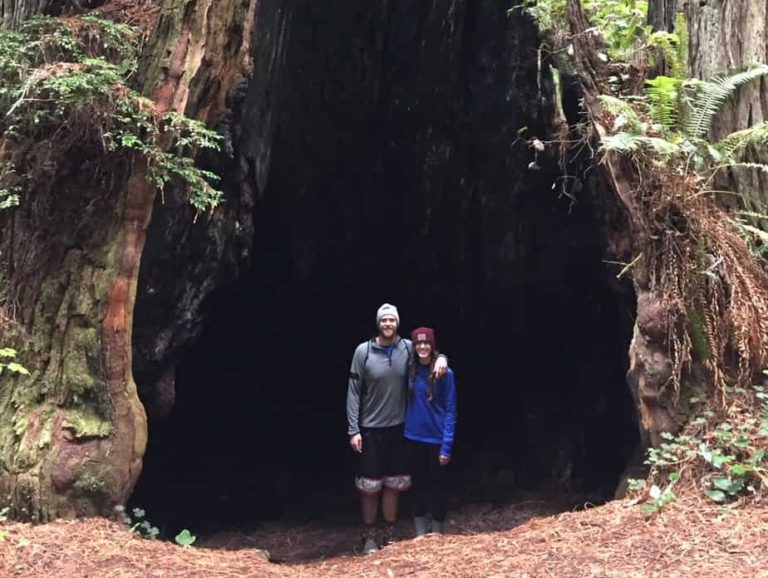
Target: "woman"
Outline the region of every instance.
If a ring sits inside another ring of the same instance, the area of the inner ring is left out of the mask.
[[[419,327],[411,335],[415,353],[410,367],[409,384],[409,402],[406,415],[405,430],[413,484],[412,490],[415,503],[415,529],[418,536],[431,532],[442,533],[447,506],[446,467],[450,461],[457,415],[455,382],[452,370],[448,369],[441,379],[435,379],[434,366],[438,355],[434,330],[427,327]]]

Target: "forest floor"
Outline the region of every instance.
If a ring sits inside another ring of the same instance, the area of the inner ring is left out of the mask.
[[[639,505],[626,499],[584,510],[552,514],[552,502],[530,500],[507,504],[478,503],[465,506],[450,515],[445,534],[414,538],[406,521],[400,527],[400,540],[367,557],[352,551],[360,529],[351,524],[316,523],[299,526],[275,522],[253,533],[221,533],[189,549],[170,542],[144,539],[130,533],[125,526],[103,519],[63,521],[39,525],[6,522],[0,525],[4,540],[0,545],[0,575],[4,578],[138,578],[171,577],[175,578],[380,577],[392,578],[402,576],[553,578],[589,577],[614,578],[719,578],[768,577],[768,509],[743,503],[721,508],[691,497],[669,505],[654,515],[645,514]]]

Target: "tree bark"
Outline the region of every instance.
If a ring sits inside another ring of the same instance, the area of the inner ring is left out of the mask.
[[[27,192],[18,208],[0,215],[0,252],[8,277],[9,301],[15,311],[14,336],[6,330],[2,341],[12,340],[22,352],[21,360],[32,373],[27,379],[3,375],[0,381],[0,495],[9,497],[13,516],[40,521],[79,515],[109,514],[117,504],[125,504],[139,475],[147,436],[146,416],[133,380],[131,342],[133,314],[139,266],[156,193],[146,178],[146,165],[138,158],[128,167],[99,165],[98,151],[67,151],[65,159],[74,159],[66,174],[52,174],[48,189]],[[203,0],[183,5],[168,0],[162,11],[164,16],[153,36],[154,41],[143,85],[146,93],[154,95],[158,109],[185,112],[190,91],[205,87],[197,99],[197,116],[206,121],[224,113],[228,92],[250,72],[249,45],[258,0],[226,1],[212,8],[212,0]],[[9,14],[30,16],[24,5],[18,4]]]
[[[768,2],[764,0],[743,0],[739,2],[731,2],[723,0],[710,0],[706,3],[689,1],[685,2],[685,13],[689,28],[689,74],[695,78],[707,79],[718,73],[738,70],[753,64],[768,62]],[[768,80],[764,77],[740,88],[732,100],[716,118],[710,132],[710,140],[716,141],[731,133],[768,120]],[[762,212],[768,199],[768,176],[761,171],[739,169],[722,172],[715,181],[715,188],[737,192],[740,196],[732,195],[722,196],[719,200],[725,206],[740,208]],[[763,151],[754,149],[747,151],[748,161],[760,163],[768,162],[768,155]]]
[[[659,31],[674,32],[674,27],[675,17],[677,6],[677,0],[650,0],[648,7],[648,22],[655,31]]]

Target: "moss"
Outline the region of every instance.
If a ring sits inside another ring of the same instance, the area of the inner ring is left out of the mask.
[[[18,437],[22,436],[26,430],[28,426],[28,421],[26,413],[17,412],[14,417],[15,418],[12,425],[13,430],[15,435]]]
[[[49,446],[52,439],[53,427],[45,427],[40,433],[37,444],[38,449],[43,449]],[[45,423],[49,424],[51,423],[48,419]]]
[[[95,473],[89,470],[84,470],[77,478],[74,484],[74,488],[84,493],[98,493],[105,490],[106,484],[104,480]]]
[[[37,408],[26,411],[18,410],[14,423],[15,432],[18,440],[13,459],[14,467],[21,469],[33,468],[38,463],[41,454],[40,450],[49,446],[52,439],[55,422],[54,418],[56,411],[54,407]]]
[[[68,332],[65,340],[66,346],[62,361],[62,380],[69,389],[70,401],[78,402],[77,397],[95,389],[101,368],[98,356],[101,346],[99,332],[94,328],[71,328]]]
[[[112,424],[98,415],[94,409],[88,406],[79,408],[68,410],[63,426],[71,431],[75,438],[90,438],[94,437],[103,438],[107,437],[112,431]]]

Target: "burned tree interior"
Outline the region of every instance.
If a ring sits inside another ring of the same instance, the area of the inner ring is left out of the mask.
[[[185,270],[198,267],[195,244],[211,243],[203,222],[184,242],[173,236],[172,208],[158,201],[142,264],[134,328],[135,376],[150,417],[147,453],[132,503],[147,509],[159,525],[207,530],[246,526],[277,517],[324,518],[356,513],[344,409],[349,365],[355,345],[375,334],[374,311],[385,300],[399,306],[404,337],[417,325],[431,325],[458,378],[459,414],[453,469],[453,500],[510,499],[519,491],[554,490],[596,503],[611,498],[622,472],[640,443],[635,405],[625,377],[635,304],[631,285],[615,277],[622,267],[606,263],[609,216],[600,183],[589,172],[589,150],[560,167],[554,146],[538,153],[528,140],[552,141],[556,116],[555,88],[534,27],[519,13],[506,14],[506,3],[261,2],[253,51],[260,68],[233,101],[228,159],[218,161],[231,212],[239,211],[242,243],[237,274],[224,275],[188,324],[160,331],[157,323],[180,302],[163,284],[187,282]],[[186,334],[192,344],[170,349],[163,359],[148,361],[153,340]],[[173,401],[160,412],[156,382],[172,379]],[[565,88],[565,113],[576,123],[577,96]]]

